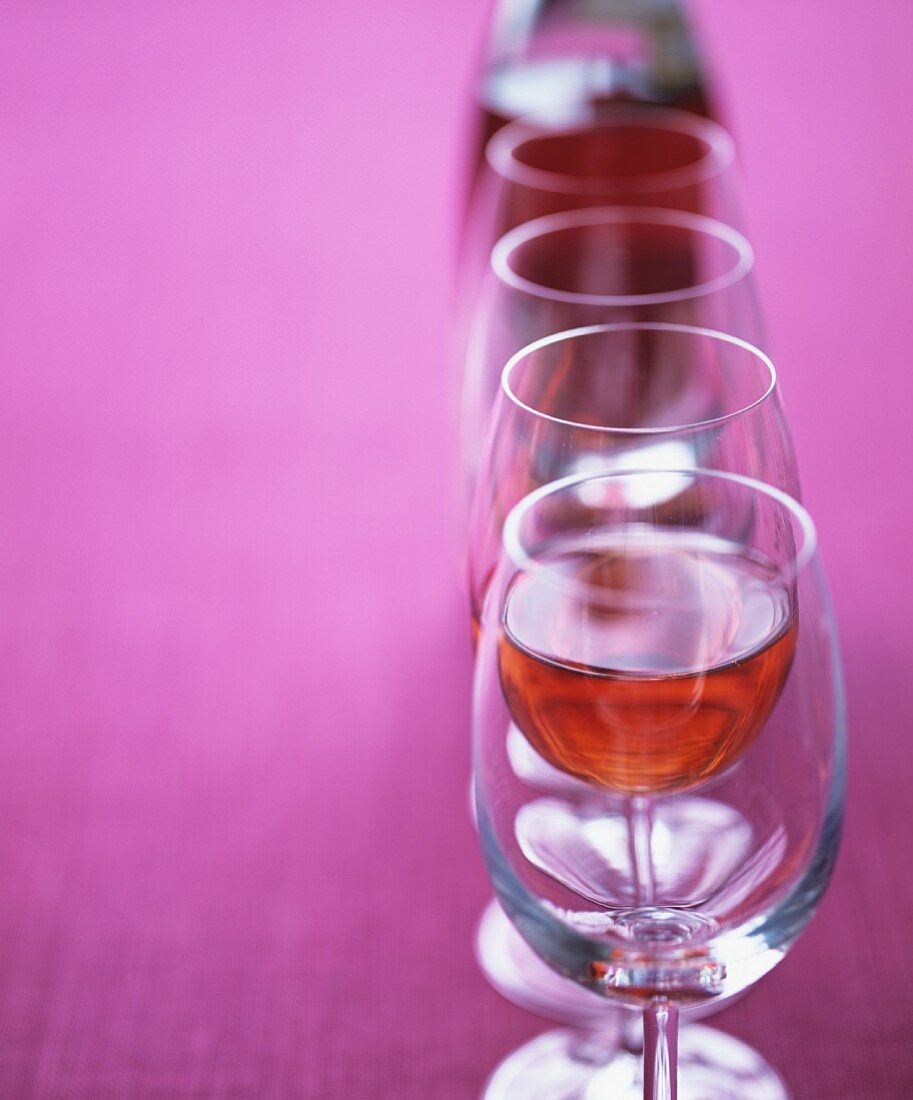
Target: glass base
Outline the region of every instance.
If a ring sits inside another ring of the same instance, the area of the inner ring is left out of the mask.
[[[476,960],[483,975],[496,991],[518,1007],[555,1023],[578,1027],[598,1027],[601,1033],[620,1041],[625,1012],[598,995],[555,972],[529,947],[504,913],[497,901],[493,899],[484,911],[477,928],[475,943]],[[744,994],[740,993],[702,1004],[689,1004],[682,1009],[681,1026],[719,1011]]]
[[[483,1089],[482,1100],[643,1100],[642,1056],[618,1048],[617,1040],[570,1029],[550,1031],[519,1048],[498,1066]],[[790,1094],[781,1078],[752,1048],[727,1034],[699,1025],[689,1025],[679,1031],[679,1061],[678,1100],[790,1100]]]
[[[597,1025],[601,1028],[611,1028],[613,1020],[617,1022],[616,1039],[620,1039],[622,1012],[596,994],[553,971],[526,943],[506,916],[494,898],[485,909],[478,926],[475,941],[475,954],[481,972],[497,992],[518,1007],[556,1023],[575,1026]]]

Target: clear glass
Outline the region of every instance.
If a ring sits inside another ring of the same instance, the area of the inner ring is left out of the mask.
[[[644,206],[681,210],[715,218],[738,229],[744,229],[742,194],[732,138],[720,125],[685,111],[625,104],[552,105],[546,113],[509,123],[490,140],[465,222],[458,262],[458,301],[461,313],[471,310],[492,247],[504,234],[526,222],[554,213],[603,206]]]
[[[501,528],[510,509],[532,489],[567,476],[600,470],[675,464],[729,470],[764,479],[796,495],[799,489],[795,458],[772,363],[761,351],[731,336],[679,326],[647,323],[597,326],[548,337],[515,355],[504,370],[471,512],[468,575],[473,627],[477,631],[483,594],[498,558]],[[477,958],[486,977],[508,999],[544,1016],[594,1031],[605,1054],[611,1036],[620,1034],[618,1022],[607,1019],[609,1005],[545,967],[516,934],[495,902],[484,914],[476,939]],[[754,1068],[751,1088],[745,1079],[745,1047],[731,1070],[715,1064],[718,1095],[779,1100],[785,1095],[775,1077],[754,1054],[748,1060]],[[563,788],[569,780],[549,766],[522,738],[514,737],[510,749],[513,768],[541,791]],[[560,1035],[547,1040],[553,1058],[557,1042],[565,1051],[565,1077],[590,1073],[592,1037]],[[540,1041],[526,1055],[518,1054],[511,1060],[510,1073],[521,1097],[533,1086],[520,1072],[535,1080]],[[638,1065],[639,1027],[620,1029],[626,1045],[616,1052],[616,1071],[631,1075]],[[704,1085],[711,1077],[707,1036],[697,1046],[686,1030],[685,1065],[701,1061]],[[689,1008],[687,1021],[717,1009],[714,1004]],[[730,1093],[719,1087],[720,1077],[733,1081]],[[729,1049],[718,1052],[718,1058],[732,1057]]]
[[[514,229],[497,243],[467,334],[461,417],[463,465],[468,490],[480,462],[483,441],[504,365],[515,352],[540,338],[579,327],[612,322],[657,322],[683,324],[723,331],[758,344],[761,333],[758,309],[751,278],[753,255],[748,241],[734,229],[706,217],[673,210],[611,207],[549,215]]]
[[[491,243],[510,229],[536,217],[565,210],[605,205],[647,205],[705,214],[733,224],[736,196],[734,140],[721,125],[681,110],[626,104],[571,106],[555,104],[534,117],[515,120],[498,132],[486,146],[486,161],[501,214]]]
[[[475,800],[481,844],[498,900],[529,946],[556,971],[601,997],[645,1010],[646,1073],[606,1092],[590,1091],[601,1068],[591,1057],[589,1079],[549,1094],[549,1057],[538,1058],[539,1096],[674,1096],[675,1021],[679,1007],[710,1003],[748,988],[780,960],[813,914],[833,868],[843,815],[844,723],[836,634],[815,551],[814,526],[801,506],[777,489],[735,474],[686,468],[605,473],[564,479],[530,493],[508,516],[498,565],[484,606],[474,696]],[[562,780],[545,788],[515,765],[517,742],[527,744]]]
[[[516,353],[504,368],[479,471],[471,512],[468,548],[468,582],[474,630],[478,629],[483,597],[499,557],[502,528],[510,510],[533,490],[566,477],[601,471],[671,466],[725,470],[762,480],[798,497],[799,484],[795,452],[782,408],[774,365],[761,350],[733,336],[701,328],[652,322],[597,325],[549,336]]]

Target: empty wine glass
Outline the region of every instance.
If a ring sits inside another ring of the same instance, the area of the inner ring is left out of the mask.
[[[499,901],[530,947],[555,970],[608,1000],[641,1008],[645,1019],[644,1070],[616,1051],[600,1066],[597,1046],[569,1063],[559,1035],[510,1060],[492,1077],[488,1097],[675,1097],[677,1012],[692,1003],[708,1003],[748,988],[780,960],[811,917],[833,868],[842,817],[844,761],[843,709],[835,630],[815,553],[815,530],[805,509],[780,490],[741,475],[689,467],[570,476],[534,491],[512,510],[505,524],[500,558],[484,604],[474,695],[475,801],[482,849]],[[681,1097],[784,1095],[751,1091],[751,1070],[738,1043],[740,1083],[732,1090],[732,1044],[705,1028],[685,1029],[701,1047],[697,1078],[682,1077]],[[519,737],[563,780],[545,793],[517,771],[510,750]]]
[[[498,242],[467,337],[461,419],[464,475],[469,492],[478,466],[482,441],[505,362],[519,349],[545,336],[579,327],[608,322],[662,322],[687,324],[724,331],[757,344],[761,329],[751,276],[753,254],[747,239],[727,225],[699,215],[670,210],[614,207],[571,211],[544,217],[515,228]]]

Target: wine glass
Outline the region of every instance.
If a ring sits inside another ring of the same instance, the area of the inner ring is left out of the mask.
[[[570,475],[603,470],[677,466],[727,470],[757,478],[797,496],[800,489],[794,449],[783,411],[774,365],[762,351],[737,337],[703,328],[660,322],[620,322],[586,327],[545,337],[516,353],[505,366],[491,417],[471,510],[468,551],[468,582],[474,630],[478,629],[485,590],[497,563],[503,525],[510,510],[534,489]]]
[[[497,562],[502,526],[510,509],[535,488],[569,475],[599,470],[664,465],[713,467],[761,478],[796,495],[799,488],[794,450],[782,408],[775,369],[766,354],[735,337],[692,327],[647,322],[594,326],[544,338],[514,355],[502,373],[471,512],[467,571],[473,629],[477,632],[485,589]],[[542,966],[492,902],[484,914],[476,937],[476,954],[484,974],[501,993],[528,1010],[575,1025],[597,1027],[604,1047],[610,1038],[605,1004]],[[512,730],[509,749],[513,768],[526,780],[545,792],[568,784]],[[634,1026],[625,1039],[629,1046],[640,1042]]]
[[[547,111],[508,123],[489,142],[461,235],[458,269],[457,316],[470,313],[492,246],[508,231],[536,218],[569,210],[606,206],[642,206],[682,210],[715,218],[742,230],[741,188],[736,169],[734,143],[729,134],[716,123],[682,110],[634,104],[574,104],[552,104]]]
[[[483,852],[499,901],[530,947],[555,970],[602,997],[644,1011],[644,1072],[630,1055],[568,1060],[560,1032],[509,1061],[490,1080],[488,1098],[674,1097],[678,1011],[744,991],[778,963],[810,919],[830,877],[839,838],[844,786],[844,721],[835,629],[815,552],[815,529],[805,509],[782,491],[742,475],[687,467],[570,476],[535,490],[512,510],[505,524],[499,562],[485,598],[474,688],[475,809]],[[681,1097],[783,1095],[783,1091],[752,1091],[750,1068],[742,1064],[739,1086],[731,1086],[731,1043],[703,1027],[685,1029],[700,1048],[696,1080],[683,1073]],[[518,736],[564,780],[545,794],[513,766],[510,745]]]
[[[689,324],[724,331],[756,343],[761,335],[757,304],[751,278],[753,255],[747,239],[731,227],[703,216],[680,211],[645,208],[609,207],[562,212],[540,218],[509,231],[494,248],[490,267],[468,333],[463,386],[461,426],[464,478],[470,493],[480,458],[482,442],[504,364],[520,348],[551,334],[593,324],[627,321]]]

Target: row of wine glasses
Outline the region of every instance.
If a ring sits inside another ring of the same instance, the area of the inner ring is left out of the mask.
[[[489,143],[474,187],[461,245],[463,278],[476,279],[486,263],[491,244],[513,228],[547,215],[600,206],[639,206],[706,214],[738,227],[742,223],[734,147],[728,134],[720,125],[679,110],[633,105],[558,103],[533,118],[518,118],[501,128]]]
[[[461,453],[471,503],[467,538],[472,622],[478,649],[474,712],[475,806],[483,849],[501,908],[488,910],[480,930],[479,957],[496,986],[521,1004],[588,1029],[551,1033],[505,1061],[489,1082],[487,1097],[675,1096],[677,1013],[700,1014],[748,987],[779,959],[811,915],[834,862],[842,801],[842,709],[834,632],[810,519],[798,503],[798,474],[773,364],[755,345],[764,342],[753,285],[751,248],[743,235],[731,139],[719,125],[683,111],[577,100],[524,119],[487,118],[495,133],[476,179],[461,257],[456,333],[464,370]],[[783,1098],[786,1086],[749,1048],[705,1028],[683,1028],[680,1065],[684,1097]],[[643,1036],[605,1011],[610,1003],[644,1007]]]
[[[564,125],[567,112],[553,108],[551,120],[520,121],[504,126],[492,143],[468,226],[477,228],[472,247],[465,247],[460,299],[471,319],[464,322],[463,450],[466,481],[476,487],[476,468],[483,455],[483,437],[504,362],[514,351],[540,336],[599,321],[694,322],[758,339],[760,328],[752,281],[753,257],[748,241],[736,229],[687,207],[735,212],[737,187],[731,139],[721,127],[676,110],[603,106],[578,112],[569,130]],[[494,910],[488,914],[477,945],[484,970],[500,990],[526,1007],[563,1021],[590,1015],[602,1008],[570,986],[541,973],[530,979],[535,964],[527,958],[522,971],[503,964],[505,942],[511,944],[511,957],[524,951]],[[524,211],[543,215],[518,227],[490,212],[517,208],[511,195],[520,194]],[[567,162],[591,166],[583,181],[569,170]],[[586,208],[611,197],[627,206]],[[646,209],[629,204],[647,200],[670,204]],[[509,228],[494,246],[485,233]],[[490,257],[487,269],[477,262],[485,243]],[[526,170],[530,163],[538,167],[534,178]],[[623,426],[609,417],[606,426]]]
[[[781,746],[769,760],[803,770],[795,782],[820,780],[815,793],[780,782],[783,803],[758,797],[775,772],[757,749],[751,773],[741,765],[795,661],[798,613],[768,557],[770,547],[732,542],[771,526],[777,547],[797,544],[789,525],[801,522],[805,548],[802,567],[811,559],[811,521],[783,490],[798,492],[796,465],[772,363],[757,349],[734,337],[685,326],[625,323],[596,326],[546,338],[514,355],[504,372],[478,480],[469,538],[469,579],[475,637],[480,640],[479,692],[497,683],[512,717],[501,723],[477,714],[477,748],[490,762],[478,771],[477,806],[493,805],[512,822],[512,855],[542,889],[542,877],[620,915],[637,895],[636,874],[648,873],[631,857],[632,829],[642,826],[653,897],[663,899],[663,921],[709,901],[730,875],[766,901],[760,867],[779,885],[783,861],[798,875],[814,852],[815,870],[797,886],[804,900],[790,935],[810,916],[832,863],[839,822],[841,709],[826,590],[817,564],[804,579],[804,626],[813,655],[803,675],[818,677],[776,708],[777,719],[810,745],[805,759]],[[508,619],[508,596],[497,570],[514,570],[502,533],[534,499],[560,489],[562,529],[555,531],[557,572],[527,588],[521,618]],[[732,1042],[695,1028],[683,1048],[696,1096],[786,1096],[775,1074]],[[563,1088],[590,1083],[593,1047],[568,1033],[548,1038],[549,1072],[542,1066],[542,1044],[502,1070],[490,1095],[551,1096],[556,1072]],[[625,650],[658,667],[638,670],[646,688],[664,686],[675,700],[649,697],[642,707],[601,696],[601,678],[636,682],[635,670],[620,667]],[[559,1014],[598,1025],[597,1012],[547,983],[496,926],[489,935],[525,967],[541,1000],[557,999]],[[641,1087],[631,1043],[618,1049],[616,1034],[603,1024],[602,1079]],[[603,546],[596,517],[587,510],[587,537],[574,535],[571,507],[602,500],[640,510],[625,524],[610,513]],[[708,993],[686,992],[687,1011],[706,1010],[746,988],[730,981]],[[503,640],[521,624],[528,642],[512,673]],[[647,514],[656,528],[694,529],[688,539],[651,542]],[[789,943],[767,938],[758,965],[771,966]],[[731,916],[721,955],[731,970],[736,951]],[[738,491],[726,482],[724,505],[710,474],[736,474]],[[769,490],[778,504],[766,520],[754,497]],[[603,592],[595,609],[575,597],[580,586]],[[492,872],[503,903],[504,852]],[[532,703],[522,704],[520,673],[531,679]],[[622,805],[631,785],[651,796]],[[638,949],[655,933],[640,923]],[[501,649],[485,651],[485,638],[499,637]],[[753,677],[768,662],[777,675]],[[801,793],[803,810],[795,819],[793,799]],[[603,670],[583,654],[602,653]],[[609,751],[615,734],[632,739]],[[516,920],[514,890],[505,901]],[[514,998],[529,1005],[529,990]]]
[[[488,273],[478,286],[466,347],[462,422],[466,475],[473,480],[504,364],[517,349],[555,333],[611,321],[663,322],[714,328],[755,342],[761,334],[751,275],[754,258],[749,243],[741,234],[720,222],[702,216],[654,208],[602,207],[547,216],[512,230],[494,245]]]

